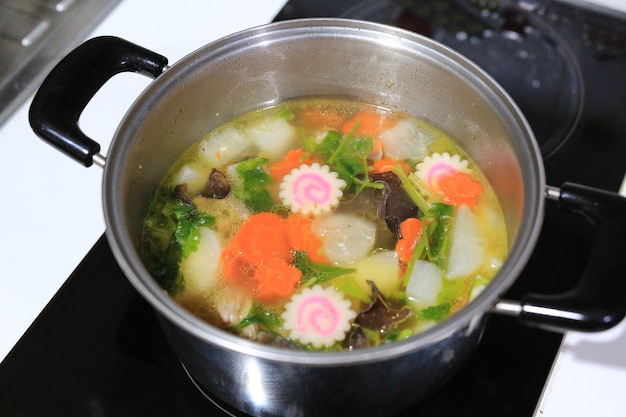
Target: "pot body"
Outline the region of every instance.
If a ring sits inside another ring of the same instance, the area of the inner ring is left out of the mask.
[[[415,404],[448,379],[462,365],[480,339],[485,312],[514,281],[529,258],[542,222],[544,176],[539,152],[527,122],[510,98],[485,72],[446,47],[415,34],[371,23],[333,19],[313,19],[276,23],[235,34],[201,48],[172,66],[143,92],[122,121],[112,143],[105,168],[103,189],[108,238],[116,258],[134,286],[157,310],[171,344],[197,383],[225,402],[249,414],[261,416],[297,416],[392,415]],[[294,98],[324,95],[358,100],[427,119],[454,137],[483,170],[498,196],[506,221],[511,253],[490,285],[460,312],[423,333],[407,340],[361,351],[329,353],[296,352],[260,345],[217,330],[186,312],[159,288],[139,259],[143,219],[151,193],[178,156],[205,133],[242,113]]]
[[[161,317],[160,321],[170,343],[199,389],[213,401],[228,410],[241,410],[252,416],[300,417],[309,416],[394,416],[408,409],[429,396],[455,375],[474,351],[482,335],[483,323],[456,332],[448,337],[395,357],[380,357],[373,351],[368,358],[357,362],[333,365],[280,362],[255,355],[243,355],[238,351],[218,349],[179,327],[176,323]]]

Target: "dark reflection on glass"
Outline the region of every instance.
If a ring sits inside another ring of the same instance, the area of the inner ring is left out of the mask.
[[[544,158],[553,154],[565,143],[574,129],[582,112],[583,96],[583,87],[580,70],[567,45],[537,14],[532,14],[510,3],[504,6],[496,1],[478,0],[373,0],[356,5],[344,12],[342,17],[374,21],[407,29],[438,41],[456,50],[474,62],[493,77],[515,101],[525,115],[535,134]]]

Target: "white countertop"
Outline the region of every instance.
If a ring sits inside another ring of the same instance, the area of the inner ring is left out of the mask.
[[[0,227],[3,245],[0,255],[0,359],[4,358],[105,230],[101,204],[101,169],[94,166],[88,169],[71,160],[38,139],[29,128],[27,117],[29,103],[25,103],[0,129],[0,169],[6,181],[0,207]],[[168,3],[143,0],[124,0],[89,37],[105,34],[119,36],[166,56],[172,63],[206,43],[233,32],[271,21],[287,0],[232,0],[221,2],[201,0],[179,0],[173,8]],[[626,323],[599,335],[567,334],[536,414],[542,417],[587,417],[592,415],[619,417],[626,415],[626,397],[622,393],[626,380]],[[81,125],[87,134],[101,143],[104,156],[116,126],[126,110],[150,80],[136,74],[123,74],[111,80],[95,97],[81,119]],[[626,12],[626,0],[592,0],[596,4]],[[580,4],[588,0],[564,0]]]
[[[0,227],[2,239],[0,283],[0,358],[4,358],[21,336],[105,230],[101,199],[102,170],[95,166],[86,168],[65,156],[35,136],[28,124],[28,101],[0,128],[0,169],[5,180],[7,193],[0,204]],[[172,63],[211,41],[240,30],[270,22],[285,4],[287,0],[230,0],[226,1],[178,0],[174,3],[143,0],[124,0],[90,36],[107,35],[119,36],[163,55]],[[104,156],[117,125],[134,100],[149,83],[151,79],[135,74],[125,73],[115,77],[99,92],[86,109],[81,120],[82,129],[101,145]]]

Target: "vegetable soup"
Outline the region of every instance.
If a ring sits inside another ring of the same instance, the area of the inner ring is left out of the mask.
[[[378,345],[406,338],[454,314],[481,291],[498,270],[507,253],[505,223],[496,197],[480,170],[452,138],[425,120],[353,101],[315,98],[290,101],[277,106],[245,114],[206,134],[177,161],[154,194],[145,220],[142,257],[157,282],[188,311],[224,330],[263,343],[294,349],[321,350],[347,350]]]

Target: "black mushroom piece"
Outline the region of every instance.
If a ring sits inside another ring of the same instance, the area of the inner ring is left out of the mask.
[[[213,168],[210,174],[205,188],[199,193],[204,197],[214,199],[223,199],[229,194],[230,190],[230,185],[227,180],[224,174],[220,171],[214,168]]]
[[[194,206],[192,202],[189,198],[187,194],[188,190],[188,186],[187,183],[181,183],[183,184],[179,184],[174,187],[174,197],[179,200],[192,206]]]
[[[402,186],[402,182],[397,175],[390,171],[373,174],[369,177],[371,181],[385,184],[385,188],[377,192],[381,192],[379,207],[379,216],[386,222],[387,226],[396,236],[401,237],[399,227],[401,222],[412,217],[418,217],[419,213],[419,209],[410,198]]]
[[[355,323],[370,329],[374,329],[379,331],[384,332],[394,327],[399,323],[410,317],[413,313],[410,307],[403,304],[392,305],[390,300],[386,300],[382,295],[376,285],[371,281],[367,281],[372,291],[372,302],[356,316]]]
[[[346,339],[347,347],[352,350],[358,348],[377,345],[378,343],[372,341],[367,334],[372,332],[381,336],[395,329],[398,325],[411,317],[414,314],[411,308],[396,301],[385,299],[380,292],[375,283],[371,281],[367,281],[372,293],[371,297],[372,301],[359,313],[355,319],[354,324]],[[370,330],[370,332],[364,331],[364,328]]]

